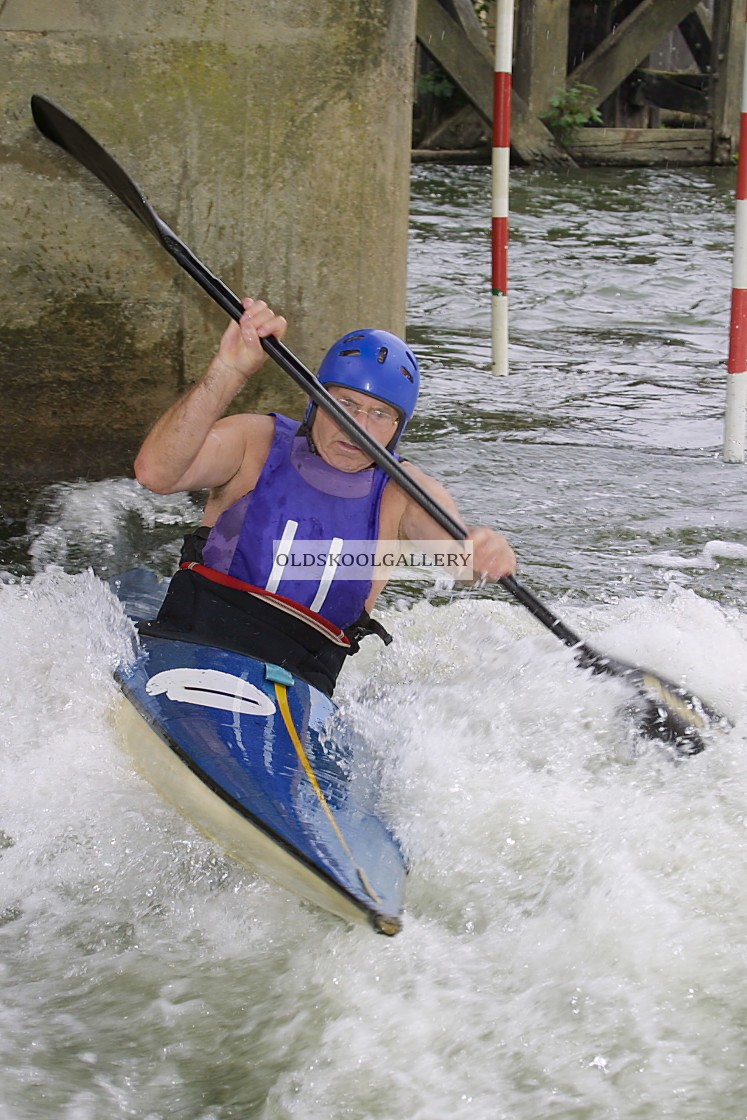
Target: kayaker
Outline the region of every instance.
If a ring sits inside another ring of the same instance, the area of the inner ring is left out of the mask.
[[[386,581],[363,572],[336,579],[328,558],[334,544],[344,554],[346,542],[448,540],[429,515],[360,450],[324,411],[310,404],[302,424],[280,415],[223,414],[249,378],[257,374],[267,358],[259,339],[273,335],[282,340],[288,324],[262,301],[246,298],[240,323],[231,322],[204,376],[159,419],[143,443],[134,466],[139,483],[157,493],[209,490],[202,525],[185,539],[180,568],[172,580],[163,606],[155,622],[141,624],[146,631],[232,649],[284,666],[330,695],[347,655],[356,651],[361,637],[374,633],[388,643],[392,638],[369,614]],[[418,363],[407,344],[387,331],[363,330],[346,335],[331,347],[318,370],[319,380],[378,442],[394,451],[415,408],[419,385]],[[475,576],[494,580],[515,572],[515,556],[504,536],[488,527],[469,527]],[[317,542],[329,549],[318,570],[299,578],[276,560],[278,540],[284,542],[286,562],[296,542]],[[456,504],[447,489],[408,462],[404,468],[455,518],[460,519]]]

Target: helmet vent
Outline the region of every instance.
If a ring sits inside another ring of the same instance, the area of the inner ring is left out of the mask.
[[[358,349],[347,349],[340,351],[340,356],[344,357],[351,356],[360,356],[361,351]]]
[[[389,351],[385,345],[379,348],[376,359],[379,364],[385,364]]]
[[[414,380],[411,372],[403,366],[400,367],[400,372],[413,384]]]

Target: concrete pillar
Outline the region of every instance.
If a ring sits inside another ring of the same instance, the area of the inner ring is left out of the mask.
[[[313,369],[332,338],[352,327],[378,325],[401,333],[404,329],[411,102],[416,0],[159,0],[133,5],[113,0],[6,0],[0,6],[0,123],[0,379],[0,470],[5,481],[93,478],[128,472],[139,441],[158,414],[206,365],[227,320],[138,223],[93,177],[34,130],[28,102],[35,91],[58,103],[108,149],[143,189],[155,208],[208,267],[238,292],[265,298],[290,318],[289,346]],[[304,400],[283,374],[272,370],[252,385],[240,402],[242,408],[302,410]]]

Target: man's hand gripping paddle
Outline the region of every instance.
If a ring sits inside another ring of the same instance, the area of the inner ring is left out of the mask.
[[[501,578],[500,584],[566,645],[572,648],[580,666],[624,680],[630,686],[632,697],[630,709],[642,734],[671,745],[679,755],[693,755],[706,747],[701,733],[714,723],[727,727],[727,720],[684,688],[645,670],[598,653],[574,633],[513,576]],[[95,175],[131,210],[183,269],[237,322],[245,310],[237,296],[204,266],[155,211],[137,185],[107,151],[74,120],[48,100],[35,94],[31,100],[32,117],[40,131]],[[403,469],[399,462],[348,414],[283,343],[272,337],[261,340],[266,352],[318,406],[324,409],[347,435],[454,539],[463,542],[468,532]]]

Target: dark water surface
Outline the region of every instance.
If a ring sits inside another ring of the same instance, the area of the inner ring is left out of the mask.
[[[486,303],[489,248],[485,203],[488,169],[456,168],[434,174],[430,168],[415,173],[412,225],[411,298],[413,340],[433,368],[424,407],[411,435],[432,466],[448,477],[471,516],[498,521],[516,542],[525,575],[543,593],[634,594],[662,587],[663,573],[647,562],[668,552],[693,561],[714,538],[747,547],[745,468],[721,462],[733,225],[733,172],[727,171],[670,172],[597,169],[576,173],[525,171],[513,174],[511,200],[510,377],[496,379],[490,372],[490,318]],[[698,575],[701,593],[743,602],[744,568],[725,560],[718,568],[701,565]]]

